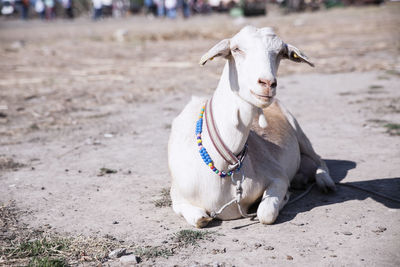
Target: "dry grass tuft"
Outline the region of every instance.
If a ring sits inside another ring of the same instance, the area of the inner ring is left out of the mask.
[[[7,157],[4,155],[0,155],[0,171],[10,170],[14,170],[25,166],[24,164],[16,162],[11,158]]]
[[[104,262],[108,259],[108,254],[114,249],[123,247],[132,248],[113,238],[108,236],[100,238],[96,237],[77,236],[72,237],[44,231],[31,229],[20,223],[18,219],[23,213],[16,208],[14,202],[9,204],[0,206],[0,265],[9,266],[63,266],[78,265],[87,262],[98,264]]]
[[[387,123],[389,124],[385,124],[384,126],[387,130],[385,131],[391,135],[396,136],[400,136],[400,124],[396,123]]]
[[[186,229],[178,232],[174,234],[175,240],[180,247],[194,246],[198,246],[198,242],[199,240],[203,240],[214,241],[211,237],[215,232],[208,231],[192,230]]]
[[[165,207],[169,207],[172,205],[172,201],[170,197],[170,188],[163,188],[160,193],[161,198],[154,201],[154,205],[159,208]]]

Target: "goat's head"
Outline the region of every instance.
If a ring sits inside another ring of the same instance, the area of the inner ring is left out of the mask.
[[[302,52],[294,46],[285,43],[277,36],[271,28],[264,28],[258,29],[252,26],[246,26],[241,31],[231,38],[222,40],[208,51],[200,60],[200,64],[203,65],[209,60],[211,60],[215,57],[221,56],[229,60],[229,77],[231,88],[238,93],[240,97],[254,105],[261,108],[268,106],[272,101],[276,93],[277,81],[276,76],[280,60],[284,58],[297,62],[304,62],[312,66],[314,66]]]

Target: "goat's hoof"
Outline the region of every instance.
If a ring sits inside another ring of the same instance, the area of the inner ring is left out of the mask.
[[[323,191],[326,193],[329,191],[327,190],[336,191],[336,187],[334,182],[330,176],[326,171],[319,169],[317,169],[316,175],[315,179],[316,179],[317,186]]]
[[[257,211],[257,216],[260,222],[260,223],[269,225],[274,223],[278,216],[279,212],[278,208],[272,207],[261,207],[261,205],[260,205]]]
[[[214,218],[208,217],[201,217],[201,218],[197,220],[196,224],[196,228],[203,228],[208,225],[208,223]]]
[[[276,221],[277,215],[276,216],[272,214],[270,214],[270,215],[259,218],[260,223],[268,225],[270,225],[274,223]]]

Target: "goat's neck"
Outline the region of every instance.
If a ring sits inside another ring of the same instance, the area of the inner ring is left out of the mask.
[[[225,66],[218,86],[213,96],[213,113],[215,122],[222,139],[227,146],[234,154],[238,154],[243,149],[248,137],[254,116],[257,114],[257,108],[245,101],[236,94],[237,88],[231,88],[235,87],[236,81],[235,73],[231,73],[234,67],[229,59]]]

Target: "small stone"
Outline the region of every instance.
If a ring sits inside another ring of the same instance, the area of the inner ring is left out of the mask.
[[[234,242],[238,242],[239,240],[235,238],[231,240]]]
[[[293,260],[293,257],[289,255],[287,255],[287,260]]]
[[[120,258],[120,262],[123,263],[140,263],[141,260],[140,257],[137,256],[133,254],[129,255],[123,256]]]
[[[117,221],[113,221],[113,224],[119,224],[119,222]]]
[[[13,51],[13,52],[17,51],[21,49],[25,46],[26,42],[23,40],[20,40],[13,42],[10,46],[8,50],[9,51]]]
[[[379,226],[377,230],[372,230],[372,232],[379,233],[381,233],[387,230],[387,229],[388,228]]]
[[[274,250],[274,247],[270,246],[267,246],[263,248],[266,250]]]
[[[262,246],[263,245],[259,243],[255,243],[254,246],[256,249]]]
[[[348,231],[343,231],[345,232],[341,232],[345,235],[349,235],[348,236],[352,235],[352,233]]]
[[[128,34],[128,30],[124,29],[119,29],[114,32],[114,36],[113,36],[115,40],[119,42],[123,42],[125,41]]]
[[[109,253],[108,257],[111,258],[119,258],[124,255],[126,254],[126,248],[118,248],[120,249],[116,249]]]
[[[44,188],[42,185],[41,190],[45,190],[45,186]]]

